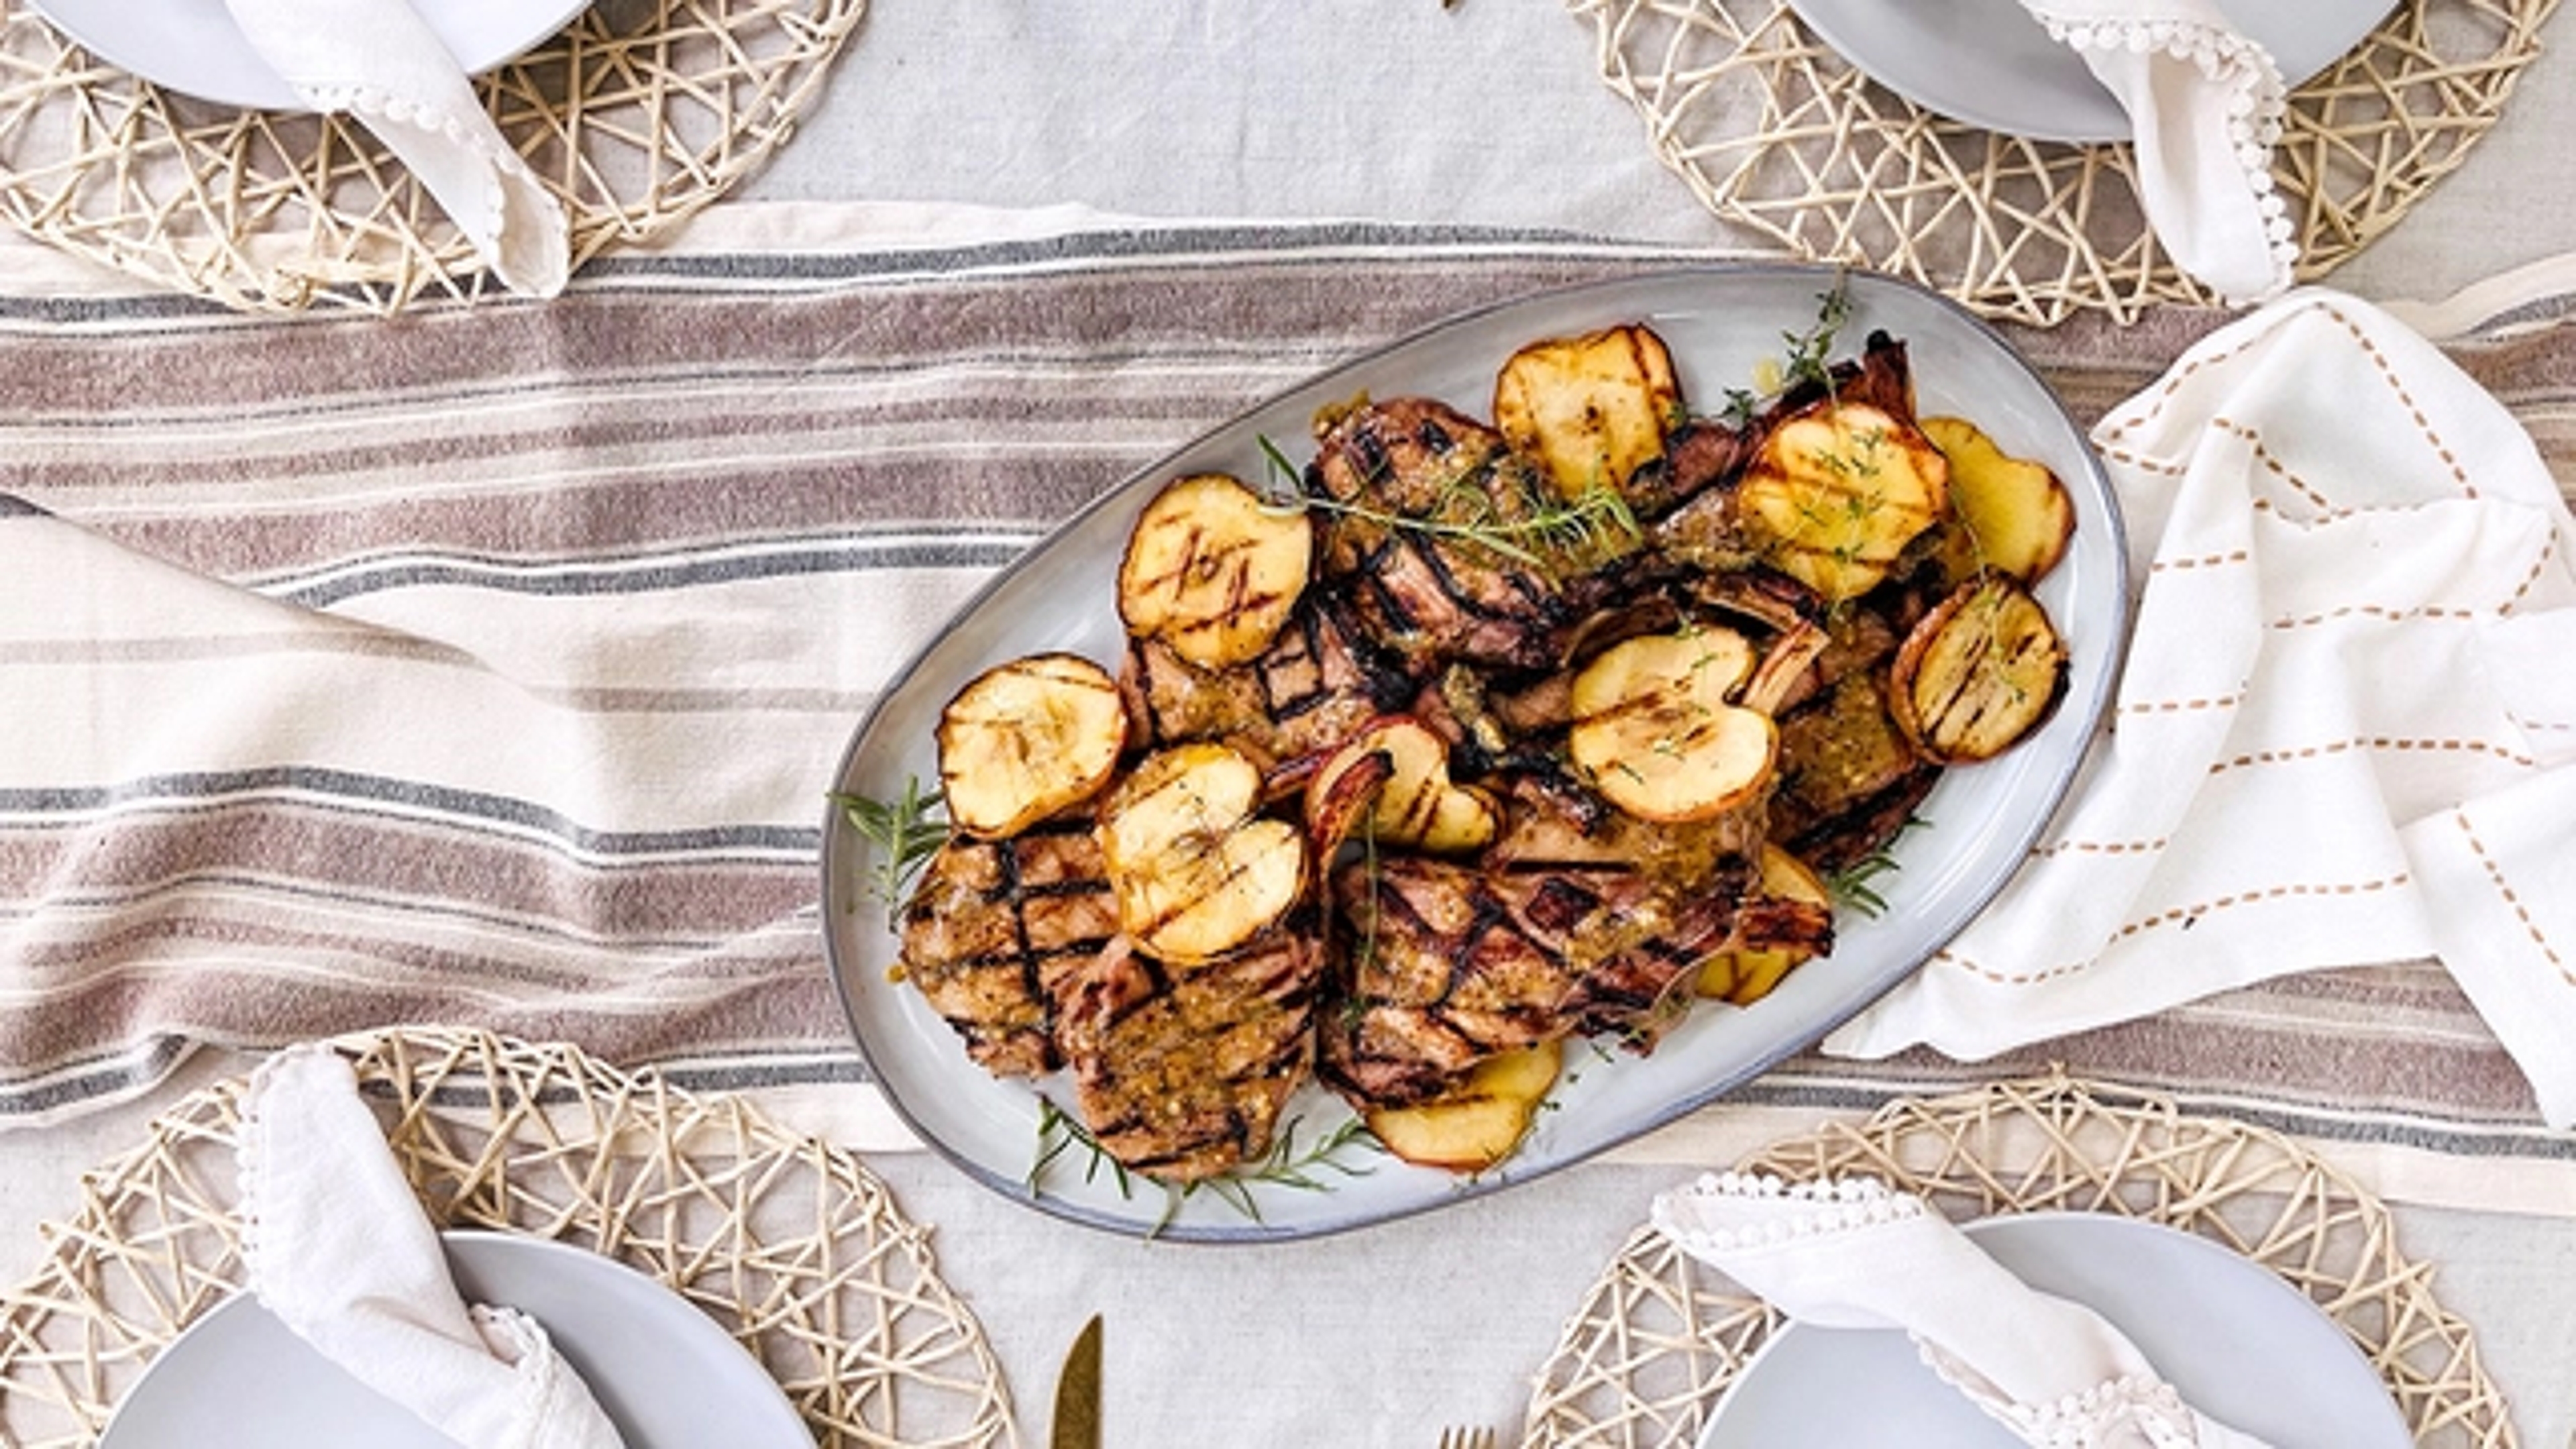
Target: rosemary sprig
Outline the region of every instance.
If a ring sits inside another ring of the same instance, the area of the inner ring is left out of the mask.
[[[1867,918],[1874,919],[1885,914],[1890,906],[1875,883],[1902,868],[1892,853],[1894,844],[1905,832],[1925,823],[1921,816],[1910,816],[1902,825],[1873,851],[1835,872],[1826,882],[1828,893],[1836,902]]]
[[[918,870],[951,838],[943,799],[935,792],[924,795],[918,777],[907,777],[901,797],[890,803],[836,791],[829,798],[840,805],[849,824],[871,845],[875,858],[865,874],[868,894],[886,905],[890,921],[900,914]]]
[[[1256,1224],[1263,1220],[1251,1187],[1264,1184],[1297,1191],[1320,1192],[1333,1190],[1334,1182],[1324,1174],[1343,1179],[1372,1175],[1374,1168],[1339,1160],[1343,1151],[1356,1148],[1383,1153],[1384,1147],[1359,1117],[1354,1116],[1301,1152],[1295,1143],[1301,1119],[1289,1118],[1281,1127],[1267,1155],[1228,1173],[1180,1184],[1166,1184],[1167,1191],[1176,1191],[1169,1210],[1175,1214],[1182,1202],[1204,1190]]]
[[[1038,1150],[1023,1184],[1032,1198],[1042,1193],[1048,1169],[1069,1150],[1079,1146],[1088,1154],[1083,1176],[1085,1184],[1095,1181],[1104,1170],[1112,1176],[1122,1201],[1133,1198],[1133,1181],[1128,1169],[1109,1152],[1078,1118],[1060,1109],[1051,1098],[1039,1092]]]
[[[1642,530],[1626,500],[1611,487],[1596,484],[1570,499],[1531,497],[1527,513],[1505,514],[1490,495],[1462,478],[1443,491],[1439,504],[1429,516],[1399,514],[1304,491],[1297,468],[1267,435],[1257,438],[1271,475],[1265,499],[1274,508],[1290,511],[1315,510],[1425,537],[1460,543],[1532,569],[1553,574],[1570,564],[1604,557],[1642,537]]]
[[[1041,1092],[1038,1149],[1024,1184],[1032,1197],[1044,1192],[1049,1170],[1069,1152],[1079,1148],[1087,1157],[1082,1178],[1087,1185],[1108,1173],[1122,1200],[1132,1200],[1138,1178],[1163,1190],[1164,1210],[1146,1236],[1160,1236],[1191,1197],[1205,1191],[1253,1222],[1264,1221],[1252,1188],[1263,1185],[1298,1191],[1330,1191],[1335,1178],[1367,1177],[1375,1169],[1343,1160],[1342,1154],[1356,1149],[1385,1150],[1356,1115],[1302,1151],[1296,1141],[1300,1118],[1286,1120],[1265,1157],[1224,1174],[1185,1183],[1168,1182],[1131,1171],[1117,1160],[1086,1126]]]

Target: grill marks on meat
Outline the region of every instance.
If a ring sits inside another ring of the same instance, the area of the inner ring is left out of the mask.
[[[1581,870],[1627,870],[1670,889],[1695,892],[1708,888],[1727,868],[1746,871],[1768,832],[1770,811],[1767,793],[1705,821],[1658,825],[1636,820],[1564,776],[1523,771],[1508,780],[1505,828],[1487,853],[1487,866],[1523,872],[1563,867]]]
[[[1741,873],[1686,896],[1663,891],[1630,870],[1570,867],[1531,871],[1484,871],[1444,861],[1398,856],[1345,867],[1332,878],[1333,897],[1347,924],[1343,941],[1346,1004],[1326,1031],[1322,1070],[1335,1085],[1364,1101],[1395,1106],[1428,1099],[1479,1060],[1567,1035],[1609,1030],[1646,1050],[1674,1016],[1698,963],[1730,937]]]
[[[1037,1076],[1063,1065],[1055,1037],[1059,1007],[1074,975],[1099,954],[1119,929],[1118,913],[1089,817],[1071,816],[1041,824],[1007,841],[984,841],[956,835],[932,857],[903,913],[901,957],[905,972],[935,1011],[963,1038],[969,1057],[999,1076]]]
[[[1103,1149],[1128,1168],[1169,1183],[1199,1182],[1270,1152],[1285,1105],[1310,1074],[1361,1106],[1422,1103],[1494,1055],[1569,1036],[1606,1032],[1647,1051],[1686,1008],[1701,963],[1722,950],[1831,946],[1829,909],[1754,894],[1756,851],[1778,838],[1830,868],[1904,816],[1937,772],[1831,726],[1839,676],[1868,669],[1894,642],[1885,621],[1827,619],[1811,592],[1766,568],[1737,515],[1734,487],[1762,432],[1697,420],[1667,439],[1667,455],[1626,496],[1644,532],[1635,553],[1545,569],[1458,535],[1486,528],[1544,555],[1544,541],[1511,531],[1555,499],[1553,485],[1486,424],[1428,398],[1357,404],[1323,425],[1303,481],[1318,531],[1314,575],[1285,627],[1253,661],[1214,670],[1188,662],[1158,640],[1131,640],[1120,674],[1135,752],[1208,739],[1239,749],[1261,768],[1273,812],[1306,771],[1383,714],[1416,712],[1452,743],[1452,770],[1504,796],[1505,830],[1471,862],[1378,852],[1318,874],[1312,898],[1246,948],[1204,965],[1174,968],[1135,951],[1124,938],[1088,810],[1046,823],[1011,841],[954,840],[934,857],[902,918],[904,969],[981,1065],[1006,1077],[1069,1068],[1082,1120]],[[1561,750],[1573,665],[1620,640],[1711,615],[1747,621],[1773,640],[1818,635],[1760,707],[1781,718],[1806,776],[1709,822],[1652,825],[1622,814],[1567,773]],[[1904,350],[1876,336],[1863,364],[1836,372],[1842,397],[1911,416]]]
[[[1134,720],[1139,721],[1152,747],[1211,739],[1234,746],[1268,773],[1284,763],[1330,751],[1379,715],[1401,706],[1417,691],[1413,680],[1359,640],[1334,606],[1309,595],[1266,651],[1248,664],[1214,671],[1190,663],[1156,640],[1132,640],[1119,682]]]
[[[1314,1066],[1315,1016],[1325,960],[1317,927],[1309,920],[1302,929],[1281,929],[1244,951],[1202,966],[1175,969],[1123,948],[1104,952],[1080,973],[1067,999],[1061,1036],[1073,1071],[1080,1114],[1104,1149],[1128,1167],[1165,1181],[1187,1182],[1218,1174],[1269,1152],[1280,1113]]]
[[[1406,398],[1354,407],[1323,432],[1307,477],[1309,490],[1350,510],[1333,512],[1326,522],[1320,573],[1329,585],[1347,590],[1359,625],[1374,641],[1420,672],[1453,660],[1523,670],[1554,664],[1576,609],[1554,577],[1468,540],[1434,531],[1466,525],[1510,527],[1527,519],[1550,494],[1548,481],[1495,431],[1435,400]],[[1431,527],[1407,527],[1388,519],[1411,520]]]

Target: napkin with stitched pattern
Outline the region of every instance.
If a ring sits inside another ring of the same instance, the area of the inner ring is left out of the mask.
[[[2309,968],[2439,959],[2526,1074],[2547,1122],[2576,1126],[2576,668],[2576,524],[2532,442],[2504,407],[2427,342],[2378,309],[2334,291],[2297,292],[2203,339],[2156,384],[2108,414],[2093,431],[2127,521],[2137,620],[2114,701],[2081,775],[2033,856],[1987,911],[1910,979],[1827,1040],[1829,1053],[1876,1058],[1922,1042],[1961,1059],[2149,1014],[2233,987]]]

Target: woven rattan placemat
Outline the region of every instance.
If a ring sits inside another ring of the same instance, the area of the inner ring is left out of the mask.
[[[1567,0],[1571,11],[1594,22],[1602,78],[1637,109],[1658,152],[1708,208],[1809,258],[1848,261],[1911,277],[1992,315],[2046,326],[2088,309],[2128,319],[2155,302],[2215,300],[2166,260],[2142,219],[2130,147],[2032,142],[1933,116],[1872,83],[1799,24],[1784,0]],[[2494,125],[2558,0],[2406,0],[2366,41],[2295,92],[2273,172],[2302,242],[2301,278],[2319,279],[2395,225]]]
[[[880,1182],[848,1153],[783,1130],[735,1096],[701,1098],[600,1064],[568,1046],[536,1046],[469,1030],[411,1029],[337,1042],[387,1123],[388,1140],[434,1221],[445,1227],[501,1229],[554,1239],[612,1256],[659,1279],[715,1318],[764,1363],[826,1449],[897,1444],[979,1449],[1019,1442],[1008,1398],[982,1329],[939,1279],[922,1230],[904,1218]],[[51,1233],[49,1255],[27,1280],[0,1298],[0,1445],[87,1446],[159,1349],[234,1290],[241,1274],[233,1156],[241,1078],[196,1091],[157,1119],[143,1144],[85,1177],[83,1208]]]
[[[2510,1449],[2516,1442],[2502,1398],[2481,1367],[2470,1329],[2435,1302],[2426,1269],[2399,1252],[2389,1210],[2361,1187],[2285,1136],[2249,1125],[2184,1115],[2166,1098],[2058,1076],[1997,1084],[1947,1098],[1897,1100],[1859,1124],[1839,1124],[1762,1149],[1736,1167],[1798,1181],[1871,1174],[1922,1197],[1955,1220],[2049,1209],[2120,1213],[2201,1234],[2281,1274],[2341,1325],[2386,1380],[2420,1445]],[[1639,1228],[1596,1281],[1540,1373],[1528,1414],[1524,1445],[1625,1449],[1689,1449],[1701,1439],[1709,1409],[1779,1321],[1769,1306],[1680,1252],[1652,1228]]]
[[[491,286],[465,238],[365,128],[343,120],[230,108],[176,95],[91,58],[18,0],[0,0],[0,216],[44,240],[155,284],[246,309],[300,309],[324,302],[388,314],[423,296],[471,296]],[[504,136],[566,205],[575,265],[609,248],[651,240],[723,194],[784,141],[819,91],[830,61],[864,15],[866,0],[600,0],[557,36],[477,83]]]

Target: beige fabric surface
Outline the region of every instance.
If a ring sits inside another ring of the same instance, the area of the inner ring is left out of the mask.
[[[907,633],[932,627],[981,575],[1076,503],[1236,407],[1384,335],[1528,287],[1667,264],[1674,250],[1456,227],[1105,227],[1079,211],[960,232],[947,209],[868,208],[863,232],[902,240],[855,250],[845,212],[748,209],[705,229],[736,247],[639,256],[580,281],[563,304],[375,324],[241,322],[0,253],[0,276],[27,281],[0,311],[0,491],[48,511],[0,518],[221,606],[117,647],[136,677],[252,616],[286,622],[257,652],[450,684],[333,774],[218,776],[261,737],[316,751],[319,725],[366,711],[328,682],[297,695],[303,712],[125,711],[77,701],[97,751],[10,726],[49,757],[143,761],[78,783],[0,775],[9,948],[99,984],[13,1018],[13,1107],[58,1126],[1,1138],[0,1218],[22,1242],[79,1203],[79,1171],[133,1141],[164,1069],[191,1084],[249,1065],[239,1050],[366,1023],[410,982],[466,1002],[479,1022],[579,1036],[616,1063],[665,1062],[690,1087],[743,1087],[846,1145],[900,1143],[845,1046],[811,934],[813,789]],[[2566,1315],[2529,1288],[2575,1271],[2564,1138],[2541,1132],[2510,1062],[2436,970],[2402,965],[2331,974],[2220,998],[1976,1067],[1921,1054],[1872,1068],[1800,1057],[1740,1096],[1585,1168],[1491,1200],[1354,1237],[1242,1255],[1278,1310],[1237,1340],[1208,1341],[1207,1261],[1044,1224],[923,1152],[876,1157],[914,1219],[936,1224],[944,1274],[987,1325],[1020,1392],[1040,1392],[1086,1304],[1111,1304],[1132,1353],[1186,1344],[1194,1379],[1235,1391],[1146,1394],[1156,1360],[1112,1353],[1112,1423],[1141,1447],[1323,1423],[1347,1443],[1416,1446],[1426,1422],[1515,1420],[1548,1334],[1676,1164],[1706,1165],[1910,1090],[1941,1090],[2065,1060],[2096,1076],[2172,1089],[2191,1107],[2289,1128],[2398,1198],[2411,1252],[2442,1264],[2447,1301],[2478,1324],[2528,1434],[2576,1430],[2557,1367]],[[2576,474],[2576,378],[2553,301],[2518,298],[2507,326],[2450,348],[2531,430],[2561,482]],[[2133,392],[2217,318],[2173,313],[2146,330],[2071,328],[2020,340],[2087,418]],[[48,594],[14,594],[6,669],[117,670]],[[558,775],[438,738],[473,699],[507,713],[468,721],[479,738],[626,740],[652,771],[583,758]],[[472,786],[369,797],[352,779],[433,766]],[[798,754],[764,773],[740,755]]]
[[[406,1020],[460,1020],[721,1086],[851,1080],[860,1074],[816,943],[814,856],[832,762],[878,683],[990,570],[1091,494],[1250,400],[1421,322],[1530,288],[1670,263],[1670,254],[1441,228],[1319,227],[1067,231],[855,253],[686,253],[598,267],[552,307],[488,302],[387,327],[353,320],[258,321],[134,297],[18,301],[0,317],[2,664],[18,684],[0,702],[14,750],[0,762],[0,894],[8,913],[10,1029],[0,1040],[0,1101],[10,1122],[44,1121],[146,1086],[198,1043],[254,1048]],[[1747,1104],[1831,1111],[2061,1060],[2372,1152],[2426,1153],[2470,1172],[2423,1174],[2459,1199],[2534,1199],[2576,1149],[2539,1125],[2527,1087],[2463,998],[2432,968],[2400,965],[2293,978],[1971,1065],[1916,1052],[1871,1065],[1799,1057],[1745,1095]],[[2019,339],[2087,418],[2138,389],[2218,317],[2174,312],[2143,328],[2074,325]],[[2529,427],[2559,478],[2574,476],[2576,335],[2562,329],[2452,350]]]

